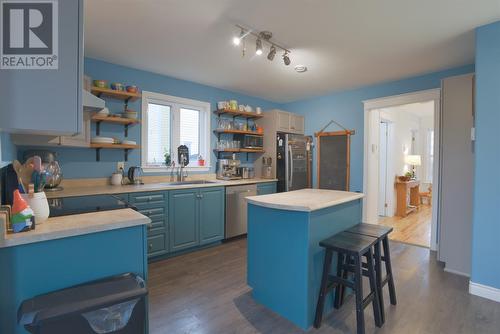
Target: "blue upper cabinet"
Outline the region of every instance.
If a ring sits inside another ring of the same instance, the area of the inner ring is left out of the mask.
[[[276,182],[272,182],[266,183],[268,182],[264,183],[261,183],[257,184],[257,195],[262,195],[276,193],[277,189],[277,185]]]
[[[204,189],[200,189],[200,244],[206,244],[221,240],[224,238],[225,202],[225,193],[224,188],[206,188]]]
[[[54,23],[49,30],[55,32],[49,36],[41,36],[35,45],[49,45],[52,41],[52,51],[56,54],[58,64],[56,69],[22,69],[4,68],[0,69],[0,128],[9,132],[58,135],[70,135],[82,132],[83,120],[82,95],[83,51],[83,0],[66,0],[54,2],[55,10],[49,8],[38,10],[42,15],[42,24],[49,22],[51,14]],[[24,41],[29,45],[22,45],[24,53],[33,53],[30,39],[25,37]],[[19,11],[9,10],[9,14],[13,21]],[[21,45],[18,40],[17,47]],[[23,29],[28,33],[29,29]]]

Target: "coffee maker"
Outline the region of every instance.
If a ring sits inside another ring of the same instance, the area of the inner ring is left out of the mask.
[[[240,173],[240,160],[236,160],[234,153],[231,159],[218,159],[217,164],[216,178],[223,180],[235,180],[243,178]]]

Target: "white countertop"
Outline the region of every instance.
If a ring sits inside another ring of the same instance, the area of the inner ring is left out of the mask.
[[[277,179],[266,179],[256,178],[254,179],[246,179],[226,181],[222,180],[208,180],[213,183],[197,184],[191,184],[173,185],[168,182],[154,182],[141,185],[120,185],[116,186],[110,185],[86,186],[72,187],[65,187],[62,191],[46,192],[47,198],[56,198],[82,196],[94,195],[113,194],[143,192],[184,189],[210,187],[231,186],[250,184],[273,182],[277,182]]]
[[[65,216],[50,218],[42,224],[37,225],[35,229],[27,232],[0,235],[0,248],[9,247],[38,242],[75,236],[124,228],[149,224],[151,220],[138,212],[131,209],[114,210]],[[3,223],[0,226],[4,229]]]
[[[246,198],[249,203],[260,206],[283,210],[310,212],[337,205],[359,199],[364,197],[364,193],[359,193],[342,191],[319,189],[301,189],[301,190],[257,196],[251,196]]]

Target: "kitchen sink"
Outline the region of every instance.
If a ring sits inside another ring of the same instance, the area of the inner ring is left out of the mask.
[[[171,185],[188,185],[205,184],[211,184],[218,183],[217,181],[199,180],[191,180],[193,181],[188,181],[170,182],[166,184]]]

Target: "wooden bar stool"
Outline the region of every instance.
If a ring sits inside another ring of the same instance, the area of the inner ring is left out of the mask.
[[[341,232],[333,236],[320,242],[319,245],[325,248],[325,255],[321,285],[316,310],[314,325],[318,329],[321,325],[325,300],[327,294],[340,285],[349,287],[355,292],[356,306],[357,333],[361,334],[365,333],[364,310],[371,302],[372,304],[376,326],[380,327],[382,324],[378,294],[378,290],[376,284],[375,272],[372,247],[378,239],[367,236],[345,232]],[[330,274],[331,268],[333,252],[337,252],[340,259],[342,259],[337,265],[337,275]],[[370,292],[365,299],[363,295],[363,275],[369,277],[370,287]],[[354,278],[351,282],[342,276],[343,272],[350,272],[354,273]],[[362,257],[366,257],[366,270],[363,269]],[[349,259],[354,260],[352,265]]]
[[[345,231],[344,232],[376,238],[376,243],[374,244],[375,264],[375,268],[378,294],[380,302],[381,318],[383,324],[385,321],[385,314],[383,294],[383,288],[387,283],[389,288],[390,301],[392,305],[396,305],[397,303],[395,288],[392,269],[389,245],[388,236],[393,230],[393,228],[379,225],[361,223]],[[385,264],[386,272],[385,278],[382,278],[382,260]],[[339,292],[340,304],[342,303],[343,291]],[[383,257],[381,253],[381,245],[383,249]]]

